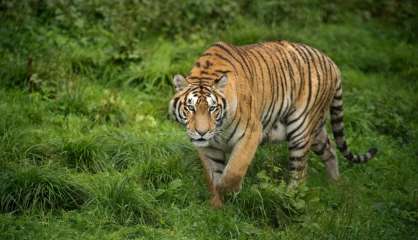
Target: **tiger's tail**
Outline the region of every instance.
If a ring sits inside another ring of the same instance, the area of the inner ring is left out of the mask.
[[[344,134],[343,111],[342,90],[341,81],[337,89],[332,102],[330,110],[331,116],[331,124],[334,137],[337,147],[346,159],[353,163],[364,163],[373,158],[377,152],[377,148],[371,148],[364,154],[354,154],[349,150]]]

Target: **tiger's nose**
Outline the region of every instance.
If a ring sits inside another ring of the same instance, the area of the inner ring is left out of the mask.
[[[207,130],[200,130],[196,129],[196,132],[202,137],[209,131]]]

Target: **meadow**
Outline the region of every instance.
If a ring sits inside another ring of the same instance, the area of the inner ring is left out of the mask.
[[[25,1],[0,1],[0,239],[288,239],[418,239],[418,5],[413,1],[378,0],[329,2],[324,0],[268,1],[185,0],[181,4],[173,0],[163,1],[29,0]],[[239,45],[279,39],[305,43],[321,50],[334,60],[342,70],[346,134],[353,152],[363,152],[373,145],[379,149],[378,155],[366,165],[351,165],[338,153],[342,178],[338,183],[329,183],[322,162],[314,154],[310,155],[309,177],[305,185],[288,191],[284,179],[287,169],[287,150],[285,144],[263,146],[259,149],[239,194],[228,194],[225,206],[219,210],[212,209],[207,201],[209,197],[197,153],[187,138],[184,129],[168,117],[168,102],[174,92],[170,79],[177,73],[187,74],[196,58],[215,41],[223,41]]]

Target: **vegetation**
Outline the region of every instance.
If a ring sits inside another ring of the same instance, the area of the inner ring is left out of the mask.
[[[380,239],[415,239],[418,234],[418,61],[418,5],[412,0],[325,1],[321,0],[267,1],[186,0],[181,3],[173,0],[165,1],[28,0],[24,1],[0,1],[0,239]],[[220,210],[210,208],[202,171],[196,152],[185,136],[185,130],[167,118],[167,105],[173,91],[170,81],[175,73],[187,74],[196,57],[213,42],[220,40],[237,44],[244,44],[278,39],[307,43],[327,53],[341,68],[344,80],[345,122],[349,145],[357,152],[365,151],[370,146],[379,146],[378,156],[366,165],[352,166],[339,155],[342,178],[337,184],[328,183],[321,160],[312,154],[307,184],[293,191],[287,190],[283,178],[287,164],[286,145],[264,146],[258,151],[240,194],[228,196],[226,206]]]

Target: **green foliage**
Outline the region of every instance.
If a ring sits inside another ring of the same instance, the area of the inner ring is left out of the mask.
[[[298,24],[305,24],[320,23],[322,19],[320,5],[322,1],[313,0],[304,0],[288,1],[282,0],[276,1],[269,0],[265,1],[248,1],[248,11],[259,20],[267,23],[276,25],[284,21],[289,21],[289,20]]]
[[[57,89],[57,95],[55,100],[56,102],[53,107],[52,110],[59,112],[65,115],[74,114],[87,114],[88,112],[85,96],[84,92],[80,86],[71,81],[63,83],[67,85],[62,89]]]
[[[100,171],[102,171],[105,167],[102,156],[100,156],[99,149],[97,144],[96,139],[82,139],[78,140],[70,140],[64,143],[63,148],[63,154],[65,157],[65,161],[68,166],[75,169],[79,171],[89,171],[94,173]]]
[[[92,0],[86,1],[52,1],[48,0],[42,1],[7,3],[1,5],[8,13],[6,17],[22,21],[22,16],[13,10],[18,9],[27,15],[36,16],[47,23],[54,21],[63,29],[80,30],[93,25],[97,25],[111,32],[120,32],[122,41],[121,46],[132,44],[132,38],[137,37],[142,37],[146,35],[157,31],[171,37],[180,34],[187,34],[186,29],[191,31],[210,30],[225,28],[236,16],[238,10],[238,4],[233,1],[218,0],[204,1],[198,1],[188,0],[184,1],[180,4],[176,1],[171,0],[167,1],[152,1],[146,0],[115,2],[111,0],[101,1]]]
[[[80,208],[89,198],[88,192],[82,187],[68,180],[58,177],[50,170],[39,169],[33,167],[21,170],[12,170],[8,168],[2,170],[1,175],[0,196],[1,194],[0,205],[1,212],[20,212],[28,210],[35,210],[48,211],[58,209],[71,210]]]
[[[98,106],[94,107],[92,111],[92,115],[94,116],[94,121],[101,123],[106,123],[118,125],[125,123],[127,120],[127,116],[125,108],[126,102],[120,99],[120,98],[116,92],[105,91],[103,98]]]
[[[97,193],[95,201],[101,210],[105,211],[105,214],[111,217],[116,223],[124,225],[139,224],[158,224],[160,213],[156,206],[156,202],[152,195],[142,190],[129,179],[124,177],[115,177],[110,181],[105,179],[93,190]]]
[[[205,1],[89,0],[0,1],[0,178],[0,239],[364,239],[412,239],[417,235],[418,137],[417,111],[418,69],[416,4],[412,1],[383,0],[316,1],[236,1],[214,0]],[[287,173],[287,149],[285,144],[260,147],[245,179],[241,193],[228,195],[223,210],[213,210],[209,205],[209,196],[198,155],[185,136],[184,129],[168,119],[167,104],[173,93],[172,76],[178,73],[187,75],[196,58],[213,42],[222,41],[238,44],[245,44],[279,39],[306,43],[326,53],[340,66],[343,77],[345,122],[346,134],[350,148],[360,152],[375,144],[380,153],[366,165],[352,166],[339,155],[342,178],[338,183],[328,183],[322,161],[312,153],[307,184],[295,189],[288,189],[284,180]]]
[[[283,180],[276,180],[267,175],[266,171],[260,171],[257,175],[257,183],[246,186],[243,192],[238,195],[232,202],[233,204],[237,204],[242,210],[247,215],[256,221],[259,218],[267,219],[268,223],[273,226],[283,228],[291,222],[297,220],[297,216],[303,213],[305,209],[307,188],[304,185],[294,189],[288,188],[286,182]]]
[[[418,22],[418,17],[416,13],[418,9],[418,5],[412,0],[408,0],[400,2],[395,0],[386,0],[382,1],[374,0],[369,0],[365,1],[355,1],[353,6],[350,7],[355,8],[357,4],[362,9],[368,18],[373,17],[378,18],[384,21],[398,26],[399,28],[404,29],[403,34],[408,38],[406,39],[412,40],[417,38],[417,32],[413,29],[416,29]]]

